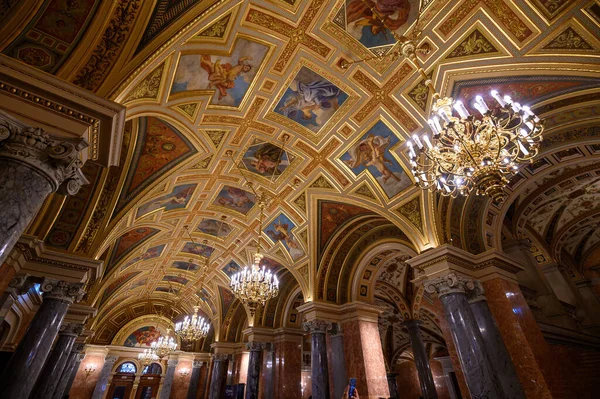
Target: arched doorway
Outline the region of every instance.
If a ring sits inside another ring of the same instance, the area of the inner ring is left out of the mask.
[[[141,376],[139,385],[135,399],[152,399],[157,397],[162,373],[162,368],[160,364],[156,363],[152,363],[144,368],[142,377]]]
[[[108,392],[107,399],[129,399],[133,386],[137,369],[136,365],[132,362],[123,362],[117,369]]]

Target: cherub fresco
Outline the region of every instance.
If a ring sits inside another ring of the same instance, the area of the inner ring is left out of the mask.
[[[325,125],[337,110],[349,96],[334,84],[306,67],[302,67],[276,106],[274,111],[302,125],[315,132]]]
[[[210,103],[216,105],[222,105],[238,107],[242,102],[257,74],[268,52],[268,46],[241,38],[236,40],[233,50],[230,55],[219,55],[211,53],[184,54],[180,57],[170,94],[176,94],[188,91],[201,91],[206,90],[215,91]]]
[[[346,28],[348,32],[368,48],[376,47],[395,43],[396,41],[390,30],[395,31],[399,35],[403,34],[408,26],[416,17],[419,6],[419,0],[347,0],[346,5]]]
[[[243,163],[250,171],[266,177],[277,176],[281,174],[286,169],[289,164],[288,155],[281,147],[271,143],[262,143],[250,146],[244,155]]]
[[[227,208],[245,214],[254,206],[256,199],[253,193],[231,186],[225,186],[217,196],[213,204]]]
[[[203,244],[200,244],[192,242],[187,242],[183,248],[181,252],[188,253],[205,257],[209,257],[215,249],[211,247]]]
[[[365,169],[374,176],[389,198],[391,198],[410,185],[411,181],[405,174],[402,168],[396,159],[391,155],[390,148],[394,146],[399,140],[396,136],[383,122],[379,121],[370,129],[340,158],[357,176]]]
[[[141,206],[138,210],[136,216],[138,218],[160,208],[164,208],[166,212],[173,209],[184,208],[186,207],[194,191],[196,184],[189,184],[175,187],[171,193],[157,198],[150,201]]]
[[[129,347],[146,346],[150,346],[151,343],[159,338],[161,334],[160,331],[153,326],[146,326],[140,328],[134,332],[128,337],[124,343],[124,346]]]
[[[232,260],[226,265],[222,268],[222,270],[225,274],[231,278],[232,275],[240,271],[242,269],[241,268],[236,262]]]
[[[290,254],[293,260],[295,261],[302,257],[305,253],[301,246],[299,245],[291,231],[295,226],[291,220],[284,215],[282,213],[278,218],[265,229],[265,232],[274,243],[281,241]]]
[[[228,224],[222,221],[214,219],[203,219],[199,225],[197,229],[203,233],[217,237],[227,237],[232,230],[232,227]]]

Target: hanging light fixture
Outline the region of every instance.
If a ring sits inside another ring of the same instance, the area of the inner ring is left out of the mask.
[[[476,98],[472,105],[478,115],[472,115],[461,101],[448,97],[441,97],[424,71],[415,52],[426,52],[425,48],[415,47],[421,33],[416,30],[412,38],[397,35],[393,30],[388,28],[401,45],[399,50],[385,55],[396,57],[402,55],[413,62],[428,88],[433,94],[432,116],[427,120],[431,132],[419,135],[415,134],[407,143],[412,173],[416,182],[421,188],[433,190],[447,196],[465,195],[473,191],[477,194],[490,196],[494,202],[501,203],[505,197],[504,188],[510,179],[524,163],[531,162],[538,152],[544,128],[543,123],[530,109],[493,90],[490,94],[496,104],[487,103],[480,94]],[[343,61],[339,64],[344,70],[359,60],[354,62]],[[372,9],[373,15],[379,18],[377,13]],[[385,21],[380,19],[381,23],[385,25]]]
[[[251,264],[250,268],[246,267],[241,271],[235,274],[231,278],[230,287],[235,296],[244,304],[247,305],[253,316],[258,305],[264,305],[266,301],[277,296],[279,291],[279,282],[277,278],[270,270],[266,270],[265,266],[261,266],[261,262],[264,256],[261,252],[262,231],[265,202],[264,196],[261,196],[258,202],[260,213],[257,250],[253,258],[254,262]]]
[[[183,321],[175,323],[175,332],[183,341],[194,341],[206,337],[209,331],[210,327],[208,320],[205,320],[204,317],[198,315],[198,312],[201,306],[194,306],[194,313],[190,316],[186,315]]]
[[[151,348],[146,348],[142,353],[138,354],[138,359],[143,366],[147,366],[156,361],[159,360],[158,355],[154,354]]]
[[[173,337],[170,336],[171,329],[167,327],[166,335],[162,335],[155,341],[151,342],[151,352],[155,355],[160,359],[162,359],[170,354],[176,350],[178,346]]]

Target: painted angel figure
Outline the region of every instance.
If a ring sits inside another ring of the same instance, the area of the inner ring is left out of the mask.
[[[218,60],[213,63],[210,55],[202,55],[201,60],[201,66],[208,74],[208,79],[209,81],[208,88],[212,88],[216,87],[219,92],[218,100],[220,100],[228,95],[227,90],[235,88],[235,79],[243,73],[248,73],[251,69],[253,67],[246,62],[252,60],[251,56],[240,57],[237,64],[235,65],[228,63],[221,64],[221,60]]]
[[[358,26],[370,26],[371,33],[374,35],[384,32],[385,34],[387,27],[391,30],[396,30],[408,21],[411,5],[409,0],[352,0],[347,7],[347,24],[354,23]]]
[[[303,119],[308,120],[312,119],[313,111],[320,109],[331,109],[336,110],[339,108],[338,97],[340,93],[340,89],[333,84],[324,80],[311,82],[307,84],[298,81],[298,86],[297,91],[294,91],[294,95],[287,98],[283,106],[279,108],[283,115],[290,118],[294,118],[300,112]]]
[[[375,136],[370,133],[366,138],[360,141],[349,150],[350,159],[343,161],[352,169],[362,165],[366,167],[371,166],[375,167],[382,175],[383,183],[385,183],[391,178],[399,182],[400,178],[389,169],[386,164],[393,164],[390,160],[385,157],[385,152],[390,143],[390,137]]]
[[[295,240],[293,236],[289,231],[289,224],[280,222],[276,222],[272,225],[275,231],[271,230],[266,231],[267,235],[275,242],[280,240],[285,242],[288,248],[293,259],[296,259],[304,255],[304,251],[302,249]]]

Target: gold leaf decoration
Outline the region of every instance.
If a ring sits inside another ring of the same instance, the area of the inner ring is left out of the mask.
[[[476,29],[467,37],[446,56],[446,59],[452,59],[486,54],[499,53],[498,49],[477,29]]]
[[[425,83],[426,79],[422,79],[419,83],[410,90],[407,95],[414,101],[416,105],[424,111],[426,111],[426,107],[429,99],[430,90]],[[430,80],[432,78],[433,71],[427,75]]]
[[[223,38],[230,20],[231,18],[231,12],[200,32],[197,36],[202,37],[219,38]]]
[[[298,269],[299,272],[306,282],[310,281],[309,280],[308,269],[308,265],[304,265]]]
[[[420,196],[418,196],[396,209],[396,212],[408,219],[422,234],[423,232],[422,219],[420,203]]]
[[[580,35],[579,35],[573,28],[569,27],[566,29],[555,38],[543,47],[543,49],[574,50],[593,50],[594,48]]]
[[[190,121],[194,122],[196,117],[197,112],[199,107],[199,103],[187,103],[185,104],[179,104],[175,106],[176,110],[180,111],[183,115],[187,117]]]
[[[124,101],[125,102],[142,99],[150,99],[154,100],[158,98],[160,86],[165,65],[164,61],[163,63],[156,68],[135,87],[129,94]]]
[[[369,198],[373,200],[377,200],[377,198],[373,192],[371,190],[366,183],[361,184],[358,188],[353,192],[359,195]]]
[[[333,185],[322,175],[321,175],[310,185],[310,189],[311,188],[334,189]]]
[[[210,139],[212,141],[216,148],[218,148],[227,132],[224,130],[203,130]]]
[[[212,161],[213,155],[210,155],[199,162],[192,167],[191,169],[207,169],[211,161]]]
[[[297,232],[297,237],[298,237],[302,240],[305,245],[307,245],[307,229],[304,229],[304,230],[298,233]]]
[[[293,201],[296,206],[306,212],[306,196],[305,192],[303,192]]]

